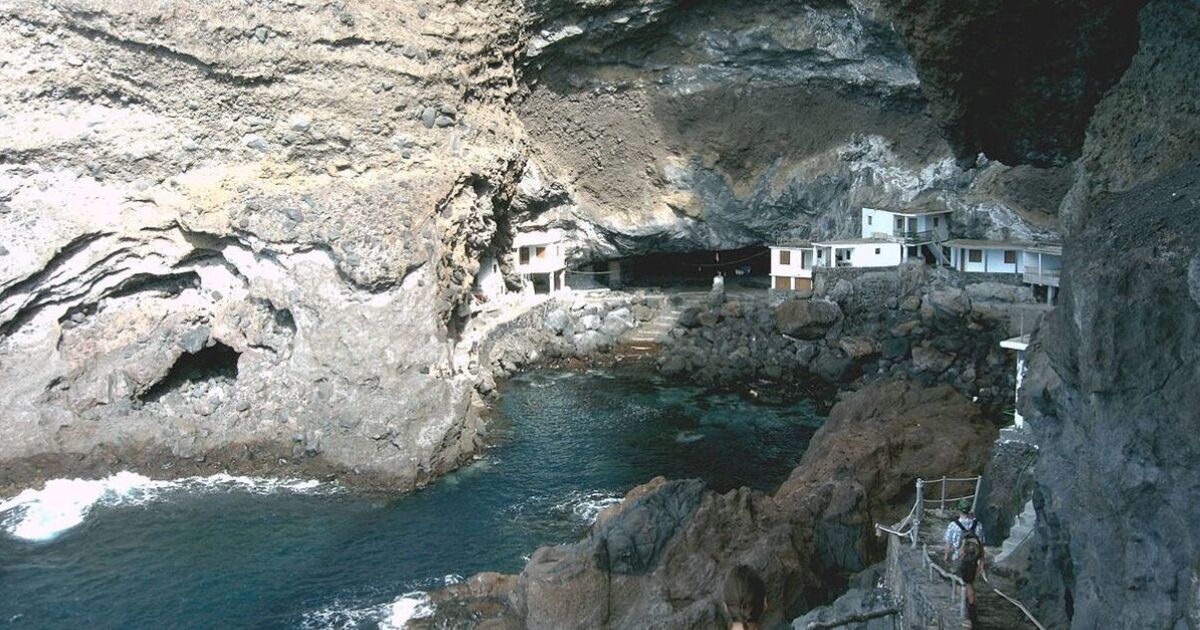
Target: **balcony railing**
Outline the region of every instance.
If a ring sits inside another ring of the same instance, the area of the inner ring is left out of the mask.
[[[1046,269],[1033,266],[1026,266],[1024,272],[1024,273],[1028,274],[1058,277],[1061,273],[1061,269]]]
[[[894,230],[891,232],[876,232],[872,234],[872,238],[881,238],[907,244],[917,244],[933,242],[941,238],[939,233],[934,230],[916,231]]]

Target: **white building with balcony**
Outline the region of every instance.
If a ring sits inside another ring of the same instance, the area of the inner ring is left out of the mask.
[[[949,238],[949,226],[951,210],[936,206],[896,210],[883,210],[863,207],[861,219],[861,238],[881,238],[894,241],[902,245],[901,263],[922,261],[929,264],[945,261],[939,244]]]
[[[1032,285],[1036,296],[1049,304],[1054,303],[1059,284],[1062,262],[1062,247],[1057,244],[1048,244],[967,239],[952,239],[943,244],[950,249],[950,264],[953,269],[963,272],[986,273],[1005,273],[1020,274],[1024,283]]]
[[[566,281],[566,254],[561,230],[546,230],[517,233],[513,240],[513,260],[515,269],[525,282],[525,292],[535,294],[550,294],[569,290]]]
[[[896,241],[881,237],[879,238],[844,239],[813,243],[813,267],[854,267],[858,268],[881,267],[894,267],[903,263],[903,245]]]
[[[811,243],[803,242],[791,242],[770,246],[771,266],[770,270],[771,280],[771,287],[777,290],[812,290],[812,274],[814,258],[814,251]]]

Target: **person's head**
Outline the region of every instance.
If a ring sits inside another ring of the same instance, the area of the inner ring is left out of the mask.
[[[963,498],[958,501],[957,504],[958,511],[965,516],[970,516],[972,513],[972,505],[970,499]]]
[[[732,621],[736,623],[751,624],[760,624],[766,607],[766,587],[761,577],[751,568],[745,565],[738,565],[728,575],[725,583],[723,599],[726,611]]]

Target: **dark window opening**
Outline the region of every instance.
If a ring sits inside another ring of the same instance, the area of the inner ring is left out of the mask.
[[[1012,250],[1004,250],[1004,264],[1016,264],[1016,252]]]
[[[982,261],[982,250],[977,250],[973,249],[968,251],[968,261],[973,263],[977,263]]]
[[[791,265],[791,252],[788,250],[781,250],[779,253],[779,264],[784,265]]]

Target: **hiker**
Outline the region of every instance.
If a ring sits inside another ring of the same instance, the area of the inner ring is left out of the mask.
[[[948,524],[945,534],[945,545],[944,561],[949,562],[953,559],[953,572],[964,581],[968,609],[973,615],[975,600],[973,583],[977,573],[985,570],[985,560],[983,527],[973,515],[971,501],[965,498],[959,500],[957,505],[960,515]]]
[[[725,611],[731,622],[730,630],[760,630],[766,608],[766,590],[764,581],[753,569],[745,565],[738,565],[728,574],[724,587],[723,599]]]

